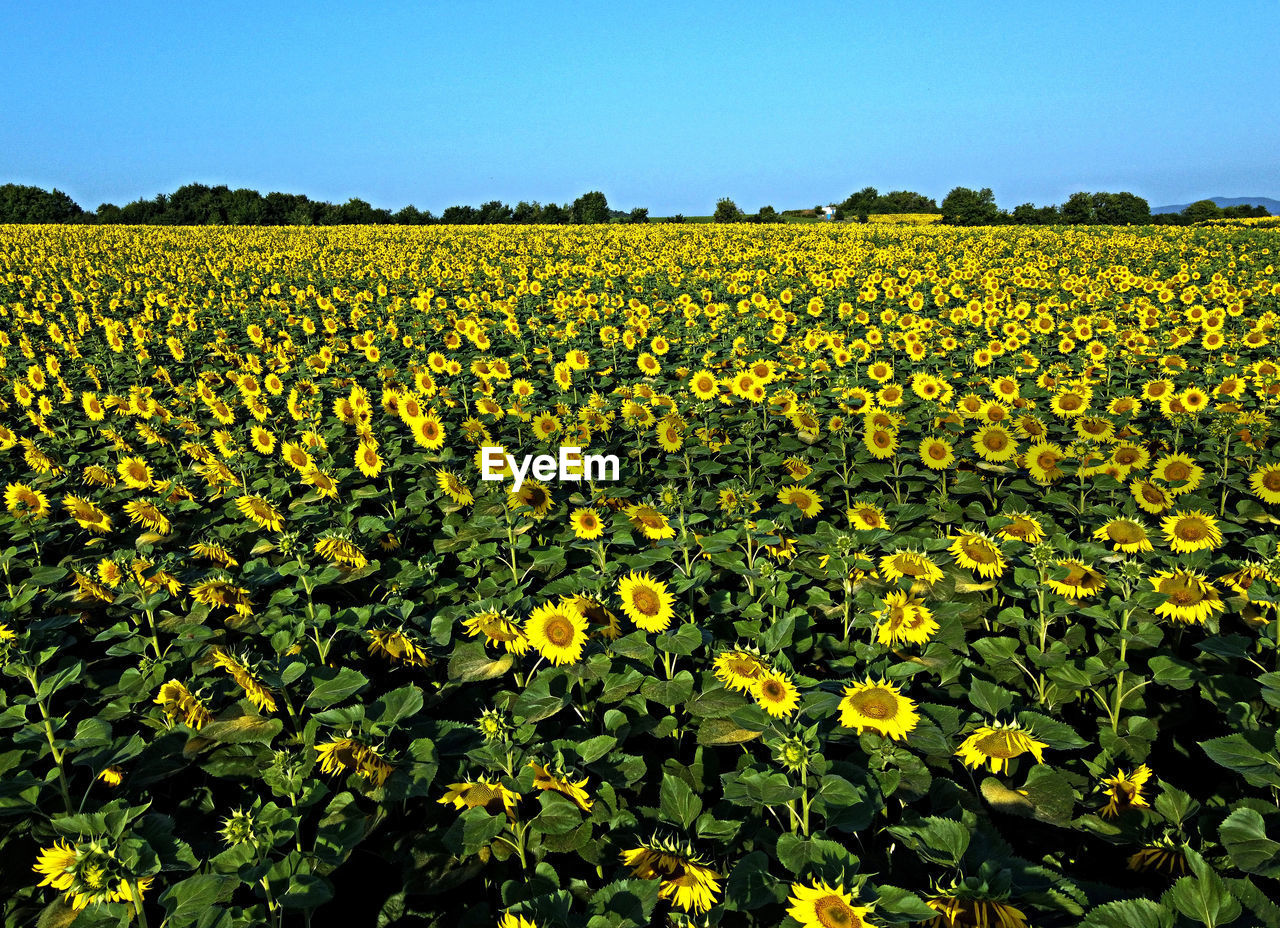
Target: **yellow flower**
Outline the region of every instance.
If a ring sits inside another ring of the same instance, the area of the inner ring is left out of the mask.
[[[21,483],[8,483],[4,497],[6,506],[11,516],[20,521],[33,522],[45,520],[51,511],[47,496],[43,492]]]
[[[1102,574],[1080,561],[1073,559],[1063,559],[1056,562],[1056,570],[1066,570],[1066,576],[1060,579],[1051,576],[1046,579],[1046,585],[1063,597],[1079,600],[1098,594],[1105,586],[1105,579]]]
[[[925,644],[940,627],[922,600],[910,597],[907,593],[895,591],[885,597],[883,608],[873,614],[878,621],[877,640],[882,644],[892,647],[901,642],[916,644]]]
[[[535,649],[546,659],[557,665],[578,662],[587,638],[586,630],[587,626],[586,620],[573,602],[568,600],[562,600],[557,604],[545,603],[533,610],[524,626],[524,634]]]
[[[854,896],[845,890],[842,883],[838,883],[834,888],[823,881],[815,880],[811,884],[791,883],[788,913],[803,928],[864,928],[867,924],[864,920],[872,908],[854,905]]]
[[[258,527],[271,531],[281,531],[283,527],[283,516],[270,502],[259,496],[248,495],[238,497],[235,502],[236,507],[242,515],[254,522]]]
[[[955,753],[967,767],[977,768],[987,763],[992,772],[997,774],[1008,767],[1011,760],[1028,752],[1033,755],[1037,763],[1043,763],[1043,751],[1047,746],[1015,725],[997,726],[980,726],[966,739]]]
[[[240,659],[215,646],[212,651],[215,666],[226,671],[260,710],[268,712],[275,712],[277,707],[271,691],[254,676]]]
[[[845,727],[855,729],[860,735],[864,730],[869,729],[894,740],[903,740],[917,726],[919,719],[915,704],[911,699],[902,695],[898,687],[883,680],[868,680],[846,686],[840,705],[840,724]]]
[[[1202,624],[1216,612],[1222,612],[1225,607],[1215,586],[1198,572],[1177,568],[1173,570],[1159,572],[1150,578],[1153,589],[1165,597],[1165,601],[1154,612],[1177,623]]]
[[[665,583],[651,577],[646,573],[633,572],[620,579],[618,594],[622,602],[623,613],[639,628],[648,632],[663,632],[669,627],[674,616],[674,598],[668,591]]]
[[[1148,808],[1149,804],[1143,794],[1143,789],[1150,777],[1152,772],[1145,764],[1141,764],[1129,774],[1121,767],[1114,776],[1103,778],[1102,784],[1109,801],[1101,813],[1105,818],[1116,818],[1124,812],[1134,808]]]
[[[778,502],[783,505],[793,505],[806,517],[813,517],[822,511],[822,505],[820,497],[813,491],[803,487],[795,486],[790,486],[783,489],[778,495]]]
[[[539,789],[557,792],[571,800],[584,812],[589,812],[593,804],[585,789],[588,779],[584,777],[580,780],[575,781],[563,776],[558,776],[551,773],[547,767],[534,761],[530,761],[529,766],[535,771],[534,786]]]
[[[444,796],[437,800],[438,804],[450,805],[459,810],[475,808],[484,808],[493,815],[502,812],[513,818],[521,795],[505,787],[501,782],[481,778],[458,783],[450,784]]]
[[[1265,465],[1249,477],[1249,484],[1252,492],[1260,499],[1269,504],[1280,505],[1280,464]]]
[[[332,562],[335,566],[356,570],[365,567],[368,563],[368,558],[350,539],[337,535],[326,535],[317,541],[314,547],[316,553]]]
[[[1222,545],[1223,537],[1215,517],[1199,510],[1185,511],[1178,510],[1162,520],[1161,527],[1173,551],[1177,553],[1188,553],[1200,550],[1212,550]]]
[[[448,469],[441,468],[436,470],[436,482],[438,489],[457,505],[471,505],[474,501],[474,496],[470,488],[463,483],[458,476]]]
[[[393,765],[385,759],[377,749],[358,740],[348,737],[331,740],[315,746],[321,771],[332,775],[353,772],[365,777],[378,786],[382,786],[395,769]]]
[[[1152,549],[1145,527],[1135,520],[1124,518],[1113,518],[1092,533],[1096,540],[1110,542],[1115,550],[1126,553],[1135,553]]]
[[[967,531],[961,531],[951,537],[952,543],[948,550],[955,558],[960,567],[975,572],[985,579],[997,578],[1004,573],[1006,566],[1005,558],[994,540],[982,533]]]
[[[666,516],[653,507],[646,505],[628,505],[625,510],[626,515],[634,527],[640,530],[644,536],[650,540],[659,540],[674,537],[676,533],[675,528],[671,526]]]
[[[483,611],[463,621],[463,625],[467,630],[470,637],[485,636],[487,644],[500,645],[509,653],[523,655],[529,647],[529,640],[517,624],[496,611]]]
[[[642,843],[638,846],[622,852],[621,856],[624,863],[632,868],[634,875],[642,879],[655,879],[660,882],[659,897],[668,899],[677,907],[686,912],[704,913],[710,910],[720,889],[720,875],[689,852],[654,842]]]
[[[776,718],[788,716],[795,711],[799,703],[799,691],[788,675],[776,670],[767,670],[756,679],[751,692],[759,705],[770,715]]]
[[[390,660],[417,667],[427,667],[431,662],[425,651],[410,637],[401,630],[379,629],[370,629],[365,632],[370,640],[369,653],[384,656]]]
[[[728,689],[746,693],[751,692],[763,675],[769,671],[769,666],[758,654],[740,649],[731,649],[718,655],[713,664],[713,669],[716,676]]]
[[[576,508],[571,515],[570,520],[575,536],[582,540],[594,540],[600,538],[604,531],[604,525],[597,512],[593,508]]]
[[[192,695],[184,684],[175,680],[170,680],[162,686],[154,702],[162,707],[167,716],[172,720],[177,720],[197,731],[212,720],[212,715],[198,698]]]

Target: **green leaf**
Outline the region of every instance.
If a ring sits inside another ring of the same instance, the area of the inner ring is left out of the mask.
[[[1245,872],[1273,878],[1280,877],[1280,843],[1267,836],[1265,820],[1260,813],[1250,808],[1238,808],[1222,822],[1219,832],[1222,842],[1234,865]]]
[[[686,829],[690,828],[702,810],[702,801],[685,781],[679,777],[668,772],[664,774],[660,792],[660,803],[662,816],[668,821],[679,824]]]
[[[398,722],[416,715],[423,706],[423,693],[417,686],[410,685],[388,692],[376,701],[370,712],[370,717],[373,722],[386,727],[393,726]]]
[[[725,909],[749,911],[777,901],[773,889],[777,882],[769,873],[769,859],[762,851],[752,851],[739,860],[730,873],[726,882]]]
[[[534,678],[516,700],[512,710],[514,716],[526,722],[533,723],[549,718],[562,710],[567,703],[566,689],[567,685],[563,676],[556,677],[554,683],[550,675],[544,672]]]
[[[542,790],[539,796],[541,811],[533,821],[541,832],[548,835],[559,835],[568,833],[581,825],[583,820],[582,813],[576,803],[557,792],[550,790]]]
[[[1280,786],[1280,776],[1277,771],[1277,762],[1274,756],[1258,748],[1242,733],[1236,733],[1201,743],[1202,750],[1217,764],[1240,774],[1253,786]]]
[[[342,668],[326,678],[319,681],[306,701],[305,705],[310,708],[325,709],[342,701],[368,684],[368,679],[358,671],[351,668]]]
[[[969,699],[972,705],[986,715],[993,717],[1001,715],[1013,705],[1015,694],[993,683],[975,677],[972,681],[969,693]]]
[[[490,659],[482,639],[457,645],[448,663],[448,675],[450,679],[465,682],[472,682],[496,678],[506,673],[514,663],[514,656],[507,652],[496,659]]]
[[[743,695],[722,687],[704,691],[697,696],[687,704],[686,709],[692,717],[725,718],[735,711],[749,704],[748,700]]]
[[[887,830],[900,839],[924,859],[945,866],[958,866],[968,847],[970,839],[970,830],[960,822],[940,817],[928,817],[913,825],[892,826]]]
[[[1221,879],[1197,852],[1187,849],[1186,855],[1195,875],[1180,878],[1163,898],[1163,903],[1172,905],[1186,917],[1210,928],[1229,924],[1242,913],[1240,903],[1232,896]]]
[[[778,861],[791,872],[799,876],[805,876],[810,869],[826,860],[847,863],[851,869],[856,868],[857,858],[838,842],[822,838],[805,838],[798,835],[784,834],[778,840],[776,850]]]
[[[333,890],[331,884],[323,878],[313,874],[299,873],[290,878],[288,889],[279,898],[279,904],[286,908],[313,909],[333,898]]]
[[[242,716],[236,718],[212,722],[204,726],[192,740],[198,739],[232,744],[247,743],[268,743],[283,729],[283,722],[279,719],[256,716]]]
[[[1045,715],[1030,711],[1024,711],[1017,714],[1018,722],[1025,728],[1029,729],[1033,737],[1045,743],[1050,748],[1056,750],[1077,750],[1088,746],[1089,742],[1082,738],[1070,725]]]
[[[215,875],[197,875],[185,879],[169,887],[160,898],[160,902],[165,908],[168,914],[166,921],[167,928],[183,928],[198,921],[206,909],[218,902],[225,889],[229,896],[237,881],[230,877]]]
[[[700,745],[708,746],[743,743],[761,737],[762,731],[742,728],[728,719],[712,718],[704,721],[698,728],[697,740]]]
[[[1090,910],[1078,928],[1172,928],[1174,921],[1174,915],[1162,905],[1151,900],[1138,898],[1105,903]]]
[[[684,656],[692,655],[696,649],[702,646],[703,642],[702,632],[696,625],[690,622],[686,622],[678,627],[674,632],[670,631],[660,635],[654,640],[658,649],[675,655]]]

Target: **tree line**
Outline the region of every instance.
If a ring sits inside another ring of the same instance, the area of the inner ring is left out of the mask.
[[[189,184],[151,199],[140,199],[121,206],[103,202],[94,212],[86,211],[61,190],[46,191],[36,186],[0,185],[0,223],[65,223],[155,225],[312,225],[391,224],[410,225],[449,224],[591,224],[615,221],[648,222],[648,210],[641,208],[625,212],[611,209],[603,192],[591,191],[566,204],[521,201],[513,207],[496,199],[477,206],[461,205],[447,207],[439,216],[411,205],[394,212],[354,197],[341,205],[313,199],[304,195],[271,192],[264,195],[253,189]]]
[[[63,191],[13,184],[0,185],[0,223],[63,223],[157,225],[267,225],[592,224],[614,222],[649,223],[649,210],[639,207],[626,212],[610,208],[604,193],[593,190],[566,204],[521,201],[513,207],[501,201],[447,207],[439,216],[411,205],[394,212],[354,197],[341,205],[312,199],[304,195],[190,184],[150,199],[140,199],[121,206],[105,202],[91,212],[83,209]],[[1007,211],[999,207],[990,188],[954,187],[940,203],[916,191],[897,190],[882,194],[867,186],[833,207],[833,219],[867,222],[872,215],[901,214],[939,214],[943,223],[955,225],[1141,225],[1184,225],[1216,218],[1239,218],[1270,215],[1264,206],[1236,206],[1221,208],[1208,199],[1192,203],[1180,213],[1152,214],[1146,200],[1129,192],[1076,192],[1060,205],[1038,206],[1027,202]],[[712,222],[782,223],[791,215],[824,213],[821,204],[812,210],[777,210],[770,204],[749,215],[727,197],[716,201]],[[686,217],[678,214],[664,221],[683,222]]]

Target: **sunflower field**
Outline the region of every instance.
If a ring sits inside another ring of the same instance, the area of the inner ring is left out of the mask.
[[[504,928],[929,925],[938,928],[1280,926],[1280,486],[1279,233],[1258,227],[967,229],[890,225],[333,228],[0,227],[0,569],[0,905],[4,926],[500,926]],[[484,448],[521,459],[570,447],[618,459],[618,478],[481,479]]]

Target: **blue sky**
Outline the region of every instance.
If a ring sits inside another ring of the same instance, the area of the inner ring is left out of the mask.
[[[939,199],[953,186],[992,187],[1000,204],[1060,202],[1074,190],[1132,190],[1158,205],[1209,196],[1280,195],[1280,126],[1274,93],[1280,81],[1280,3],[1017,2],[662,3],[28,3],[0,0],[0,181],[58,186],[87,208],[149,196],[191,181],[297,192],[337,202],[357,195],[379,206],[432,209],[493,199],[564,202],[589,189],[602,189],[613,207],[648,206],[653,214],[708,214],[719,196],[731,196],[743,209],[802,207],[841,198],[863,186],[916,189]]]

